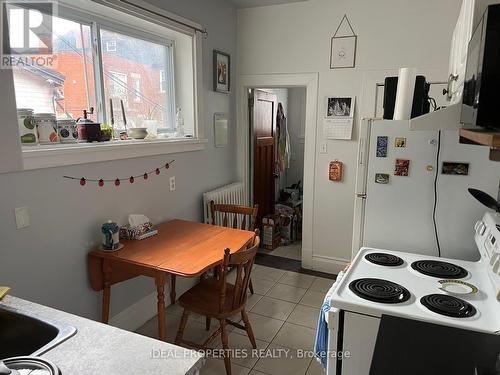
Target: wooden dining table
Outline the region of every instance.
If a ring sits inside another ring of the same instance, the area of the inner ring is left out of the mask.
[[[165,296],[164,291],[167,275],[171,276],[171,291],[170,296],[172,305],[176,302],[175,284],[176,276],[197,277],[212,268],[222,263],[225,248],[229,248],[232,254],[246,248],[252,243],[255,236],[254,232],[217,226],[176,219],[156,226],[158,235],[140,241],[136,240],[122,240],[124,247],[120,250],[111,252],[95,249],[88,254],[88,263],[91,287],[94,291],[103,291],[102,314],[102,322],[108,323],[110,307],[111,285],[140,276],[145,276],[154,278],[157,292],[158,326],[160,340],[165,340]]]

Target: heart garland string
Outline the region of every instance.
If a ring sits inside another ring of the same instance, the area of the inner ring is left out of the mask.
[[[168,170],[171,164],[175,162],[175,160],[165,163],[163,166],[155,168],[156,169],[144,173],[139,175],[133,175],[129,177],[125,178],[116,178],[112,179],[106,178],[102,178],[94,179],[85,177],[63,176],[63,178],[73,180],[79,181],[80,185],[83,186],[87,185],[87,183],[92,182],[97,183],[99,187],[104,187],[106,183],[113,183],[116,187],[120,186],[122,182],[127,181],[132,185],[137,179],[142,178],[147,181],[150,175],[160,175],[162,169]]]

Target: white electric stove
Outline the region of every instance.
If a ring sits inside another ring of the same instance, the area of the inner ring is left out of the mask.
[[[476,331],[500,334],[500,215],[488,212],[475,226],[475,239],[481,257],[478,262],[472,262],[378,249],[366,248],[361,249],[347,272],[339,276],[331,291],[331,308],[327,316],[329,332],[329,358],[327,368],[327,375],[368,375],[370,368],[381,316],[384,314]],[[339,352],[345,357],[342,361]],[[345,355],[349,352],[350,359]]]

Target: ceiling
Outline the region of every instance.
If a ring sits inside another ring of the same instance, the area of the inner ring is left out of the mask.
[[[236,5],[237,8],[246,8],[262,6],[281,4],[287,3],[291,3],[305,1],[309,1],[307,0],[228,0],[231,2]]]

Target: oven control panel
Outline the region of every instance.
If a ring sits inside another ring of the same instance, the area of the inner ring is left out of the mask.
[[[496,258],[500,257],[500,215],[488,212],[487,212],[482,219],[475,224],[475,235],[476,243],[483,259],[491,263],[495,261],[491,258]]]
[[[493,282],[496,287],[497,293],[497,299],[500,303],[500,215],[492,212],[486,212],[482,220],[478,221],[475,226],[475,240],[481,255],[482,261],[488,264],[491,271],[490,275]]]

